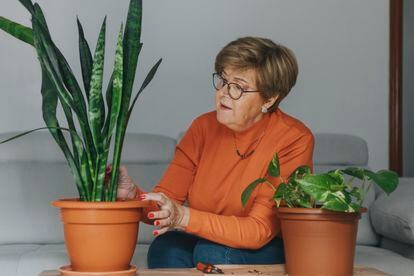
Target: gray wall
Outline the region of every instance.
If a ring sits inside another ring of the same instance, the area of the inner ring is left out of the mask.
[[[404,0],[403,5],[404,5],[403,40],[403,165],[404,163],[403,174],[406,176],[414,176],[414,144],[411,142],[414,141],[414,111],[413,107],[414,103],[414,29],[414,1],[410,0]]]
[[[159,133],[174,137],[188,126],[192,119],[201,113],[211,110],[213,106],[213,92],[211,77],[215,55],[227,42],[245,35],[265,36],[287,45],[296,53],[300,66],[300,74],[297,85],[282,105],[282,109],[303,121],[315,132],[349,133],[360,136],[367,140],[370,150],[370,165],[375,169],[388,167],[388,0],[315,0],[311,1],[263,0],[144,0],[142,40],[145,44],[141,56],[138,77],[141,81],[144,74],[159,57],[163,57],[164,61],[154,81],[146,90],[136,107],[129,130],[136,132]],[[0,90],[2,94],[0,105],[0,132],[35,128],[41,125],[40,74],[34,50],[0,32]],[[41,0],[40,3],[44,8],[53,36],[79,76],[75,15],[79,15],[90,43],[94,47],[103,15],[108,14],[107,76],[113,61],[115,38],[121,22],[125,18],[128,1],[99,0]],[[0,14],[29,25],[29,16],[16,0],[1,0]]]

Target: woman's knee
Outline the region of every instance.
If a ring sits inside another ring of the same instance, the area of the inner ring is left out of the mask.
[[[222,245],[202,239],[198,241],[194,249],[193,256],[193,261],[195,265],[199,262],[215,264],[228,264],[232,262],[230,262],[231,248],[226,246]]]
[[[148,267],[151,268],[181,268],[192,267],[194,266],[192,258],[193,252],[194,247],[197,240],[194,236],[190,235],[180,232],[174,231],[170,231],[158,237],[152,242],[148,251],[147,259]]]

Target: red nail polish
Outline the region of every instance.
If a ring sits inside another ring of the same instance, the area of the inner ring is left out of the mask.
[[[152,219],[153,217],[154,219],[154,214],[153,213],[149,213],[148,216],[148,218]]]
[[[153,235],[156,236],[160,233],[157,231],[153,231]]]
[[[160,222],[159,221],[155,221],[154,224],[156,226],[160,225]]]

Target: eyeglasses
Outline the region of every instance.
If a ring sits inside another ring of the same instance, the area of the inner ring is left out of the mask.
[[[237,100],[241,98],[242,94],[245,93],[259,92],[261,91],[253,90],[246,90],[242,88],[239,84],[234,83],[230,83],[219,74],[217,73],[213,73],[213,85],[216,90],[220,90],[221,89],[225,86],[227,86],[227,91],[229,95],[233,100]]]

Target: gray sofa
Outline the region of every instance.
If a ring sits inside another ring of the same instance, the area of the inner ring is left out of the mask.
[[[46,269],[54,269],[68,263],[63,240],[63,232],[57,209],[51,207],[50,202],[58,198],[76,196],[75,187],[63,156],[47,132],[38,132],[0,146],[0,173],[2,177],[0,199],[0,275],[9,276],[33,276]],[[369,210],[360,221],[355,263],[371,266],[397,276],[414,275],[414,202],[414,181],[407,179],[401,179],[400,188],[390,197],[385,197],[381,192],[373,190],[367,197],[366,204]],[[174,154],[176,140],[165,136],[145,134],[128,134],[124,148],[123,163],[127,165],[131,174],[144,189],[149,190],[159,179]],[[316,144],[314,157],[315,171],[321,171],[344,166],[366,166],[368,161],[367,146],[363,140],[355,136],[330,134],[316,134]],[[140,224],[139,239],[132,263],[141,267],[146,267],[146,253],[152,239],[151,226]],[[12,133],[0,134],[0,140],[10,137]]]

